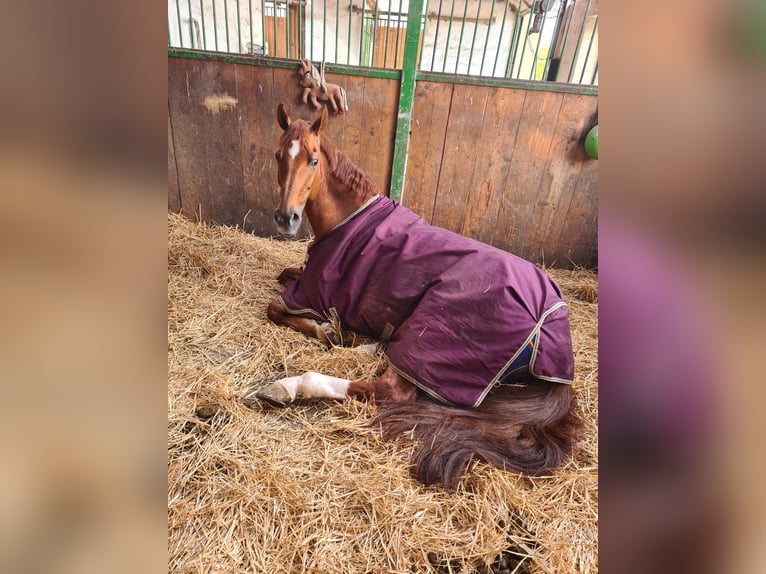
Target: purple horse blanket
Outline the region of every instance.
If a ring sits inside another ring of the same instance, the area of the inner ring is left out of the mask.
[[[360,334],[386,341],[390,368],[434,398],[446,404],[465,407],[478,407],[490,390],[519,371],[520,360],[524,374],[559,383],[573,382],[573,357],[567,307],[559,290],[549,276],[527,261],[496,248],[431,225],[411,211],[386,197],[377,196],[309,247],[303,274],[281,294],[281,301],[289,313],[309,315],[325,322],[337,314],[344,326]]]

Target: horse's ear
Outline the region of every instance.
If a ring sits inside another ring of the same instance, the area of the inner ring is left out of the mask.
[[[292,123],[290,118],[284,106],[284,104],[280,103],[277,108],[277,119],[279,124],[283,130],[287,130]]]
[[[328,122],[328,115],[327,106],[323,106],[323,110],[319,118],[313,123],[311,127],[311,131],[317,134],[324,130]]]

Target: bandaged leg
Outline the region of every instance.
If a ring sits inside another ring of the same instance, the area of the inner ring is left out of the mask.
[[[299,376],[289,377],[273,382],[253,394],[256,398],[266,401],[275,406],[284,407],[293,402],[298,398],[327,398],[340,400],[345,399],[350,380],[333,377],[314,372],[307,372]],[[252,393],[245,398],[251,397]]]

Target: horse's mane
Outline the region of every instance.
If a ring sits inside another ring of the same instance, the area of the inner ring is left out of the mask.
[[[346,186],[353,193],[357,195],[364,201],[376,194],[380,194],[380,189],[369,177],[341,152],[337,149],[325,133],[320,133],[320,143],[321,149],[327,159],[330,169],[330,175],[336,179],[342,186]],[[289,141],[301,138],[305,130],[310,130],[311,124],[304,120],[295,120],[283,134],[280,140],[280,148],[285,147]]]
[[[325,154],[332,169],[331,174],[342,185],[347,186],[354,193],[358,195],[364,200],[368,199],[374,195],[380,193],[378,186],[359,168],[332,144],[329,138],[324,134],[320,134],[321,146],[322,150]]]

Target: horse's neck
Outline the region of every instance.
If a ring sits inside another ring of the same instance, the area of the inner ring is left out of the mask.
[[[338,151],[336,169],[331,173],[329,169],[323,175],[319,192],[314,200],[310,200],[306,205],[306,214],[316,239],[320,238],[339,224],[364,205],[379,190],[366,177],[366,176]],[[358,184],[362,181],[367,183],[362,186]],[[324,164],[329,166],[329,161]],[[337,170],[338,165],[342,170]]]

